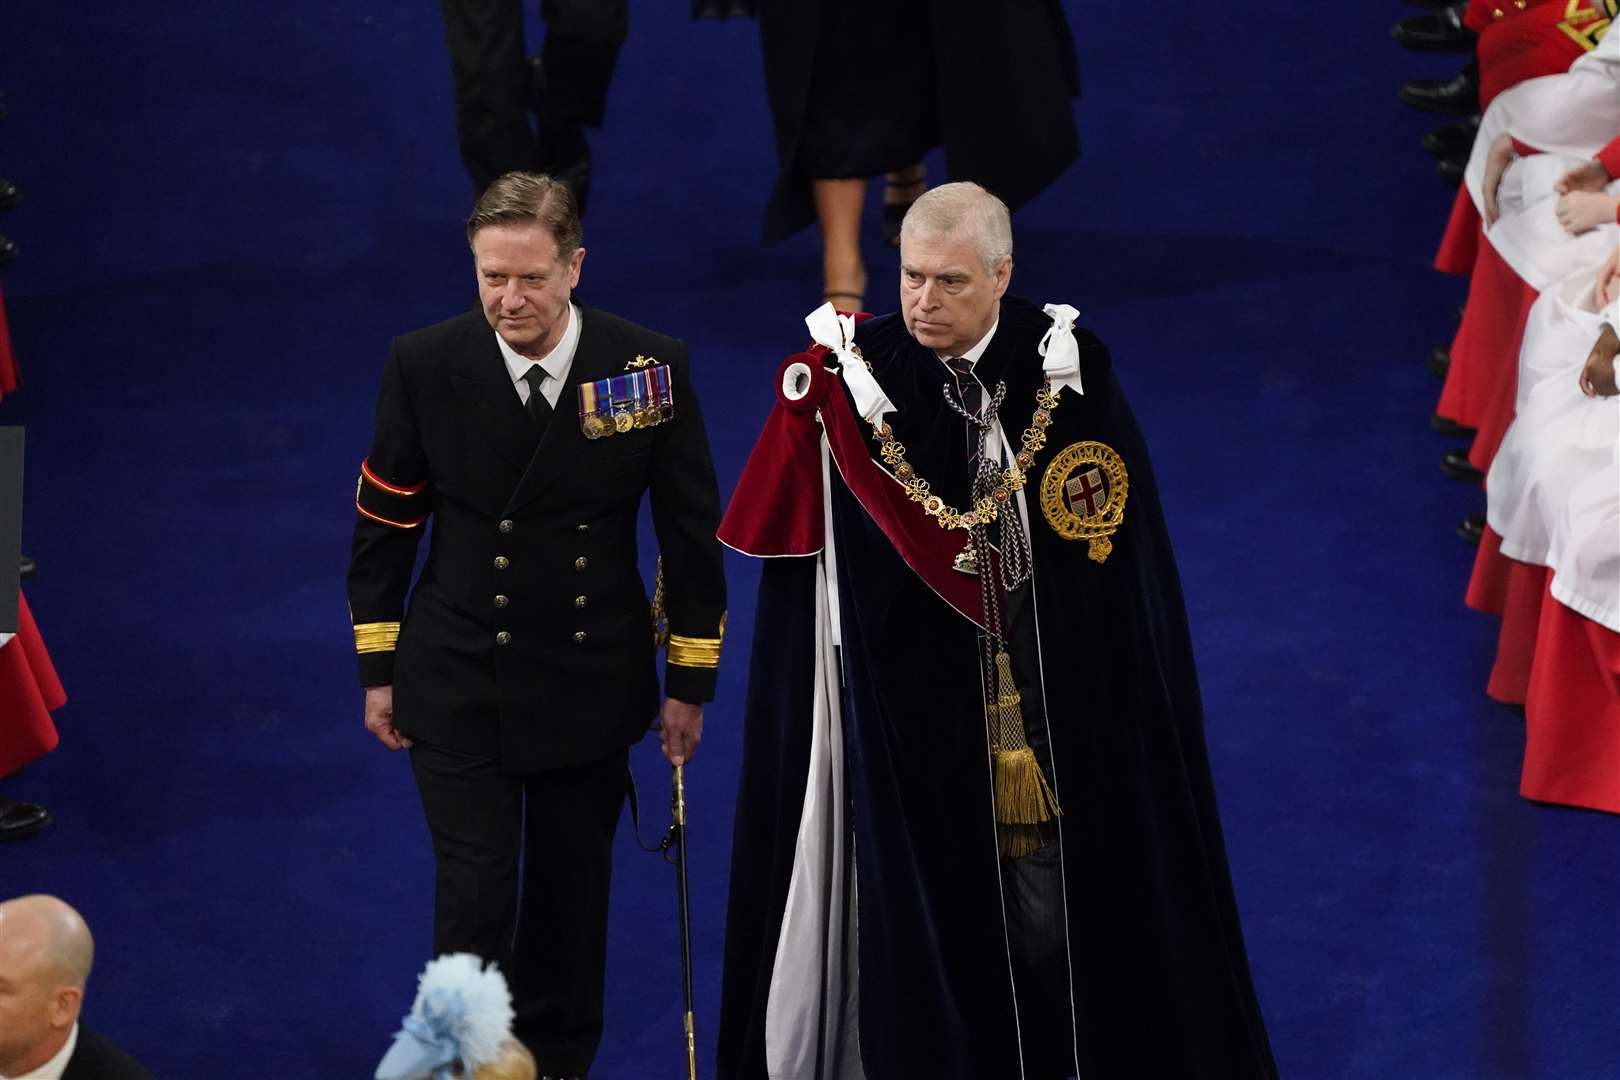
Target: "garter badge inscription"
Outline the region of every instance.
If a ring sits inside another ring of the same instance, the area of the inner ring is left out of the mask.
[[[1105,562],[1112,549],[1111,537],[1122,522],[1128,491],[1128,474],[1122,459],[1111,447],[1097,441],[1081,441],[1065,447],[1048,464],[1042,474],[1039,490],[1042,512],[1051,528],[1065,540],[1089,540],[1088,558],[1100,563]]]

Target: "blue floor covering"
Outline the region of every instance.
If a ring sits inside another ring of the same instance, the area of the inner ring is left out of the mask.
[[[0,848],[0,896],[54,891],[84,910],[101,945],[87,1017],[167,1078],[366,1077],[407,1005],[429,941],[432,866],[408,768],[362,731],[343,590],[356,466],[367,447],[375,383],[390,336],[450,315],[473,297],[460,225],[470,194],[454,152],[446,59],[435,5],[175,3],[161,5],[17,4],[0,9],[0,74],[12,111],[0,125],[0,171],[27,189],[27,205],[0,221],[24,252],[2,283],[27,388],[0,404],[0,423],[29,427],[25,548],[43,567],[28,593],[73,701],[58,714],[63,746],[0,789],[50,806],[57,823],[37,839]],[[1472,553],[1451,530],[1483,497],[1438,473],[1445,442],[1425,429],[1439,387],[1421,361],[1452,333],[1463,284],[1428,268],[1451,199],[1417,142],[1432,123],[1395,99],[1402,78],[1450,74],[1454,60],[1401,52],[1386,31],[1406,7],[1070,3],[1084,71],[1083,162],[1018,216],[1015,291],[1037,301],[1069,301],[1110,345],[1151,445],[1186,584],[1218,791],[1257,986],[1283,1075],[1303,1079],[1620,1077],[1620,822],[1606,815],[1535,806],[1516,796],[1524,723],[1483,696],[1496,626],[1461,605]],[[689,23],[682,3],[638,4],[597,155],[581,298],[688,339],[725,494],[770,403],[770,376],[820,292],[814,236],[763,249],[756,235],[775,162],[753,23]],[[680,1032],[672,879],[621,832],[611,931],[607,1027],[595,1080],[677,1076]],[[711,1076],[738,734],[756,567],[728,555],[733,604],[722,684],[690,782],[701,1075]],[[871,307],[892,307],[895,256],[873,244]],[[654,819],[668,775],[649,742],[635,762]]]

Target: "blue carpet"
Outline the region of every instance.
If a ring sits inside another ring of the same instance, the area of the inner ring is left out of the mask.
[[[25,547],[44,567],[28,592],[73,700],[58,716],[63,746],[2,788],[50,806],[58,822],[40,838],[0,849],[0,895],[54,891],[84,910],[101,943],[87,1017],[168,1078],[366,1077],[407,1005],[429,941],[432,867],[407,765],[362,732],[343,592],[355,468],[367,446],[375,382],[389,337],[454,313],[474,295],[459,222],[471,194],[455,156],[446,61],[433,5],[217,5],[185,0],[165,5],[15,4],[0,12],[0,70],[13,115],[0,124],[0,171],[26,188],[28,204],[0,221],[24,252],[4,281],[27,390],[0,405],[0,423],[29,426]],[[1071,2],[1084,70],[1083,163],[1018,217],[1017,292],[1072,303],[1109,343],[1151,443],[1186,582],[1229,849],[1258,989],[1283,1073],[1296,1079],[1620,1076],[1620,821],[1525,803],[1516,796],[1523,722],[1482,696],[1496,627],[1460,604],[1471,556],[1451,529],[1482,497],[1438,474],[1444,442],[1424,429],[1438,387],[1421,360],[1452,332],[1463,286],[1427,268],[1450,199],[1416,142],[1431,122],[1396,102],[1401,78],[1449,74],[1453,59],[1402,53],[1386,36],[1402,5],[1173,7]],[[597,157],[582,298],[690,340],[724,490],[729,491],[769,403],[769,377],[820,291],[813,236],[763,250],[755,240],[774,161],[752,23],[690,24],[673,3],[638,5]],[[622,832],[610,943],[609,1020],[597,1080],[677,1075],[680,1023],[671,874]],[[757,569],[734,558],[730,653],[691,784],[700,1063],[711,1075],[741,696]],[[644,800],[659,823],[668,776],[650,743],[636,755]],[[894,255],[872,248],[873,307],[889,292]]]

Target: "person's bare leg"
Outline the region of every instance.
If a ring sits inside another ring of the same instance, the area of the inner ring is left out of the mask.
[[[866,180],[858,179],[817,179],[813,181],[813,195],[823,241],[824,294],[840,310],[861,310],[867,283],[867,274],[860,251],[859,230],[866,189]]]

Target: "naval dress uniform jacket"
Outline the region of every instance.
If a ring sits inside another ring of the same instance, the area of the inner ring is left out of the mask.
[[[373,444],[360,475],[348,591],[363,686],[393,685],[395,727],[416,741],[410,756],[436,856],[434,952],[468,951],[500,962],[513,989],[514,1032],[535,1055],[543,1074],[586,1075],[601,1037],[611,844],[625,793],[627,747],[642,737],[659,710],[653,620],[637,557],[637,508],[648,493],[661,556],[669,636],[664,691],[691,704],[712,700],[724,625],[725,591],[717,529],[719,506],[714,470],[682,342],[577,304],[581,336],[544,434],[521,402],[493,330],[478,310],[396,339],[383,374]],[[578,388],[638,364],[668,364],[674,411],[664,422],[591,441],[581,432]],[[432,537],[413,590],[409,587],[423,533]]]
[[[527,772],[598,760],[639,740],[658,713],[659,698],[649,600],[638,566],[636,523],[641,497],[648,492],[662,561],[670,639],[664,685],[667,696],[694,703],[712,700],[724,621],[725,588],[717,530],[719,503],[714,470],[683,343],[598,310],[576,304],[582,323],[577,352],[543,438],[518,397],[491,328],[479,310],[396,339],[383,374],[372,449],[361,470],[348,590],[363,686],[394,685],[395,727],[415,740],[497,760],[504,772]],[[670,365],[674,415],[662,424],[590,441],[579,427],[578,386],[622,373],[639,357]],[[406,610],[407,592],[421,539],[431,519],[431,544]]]

